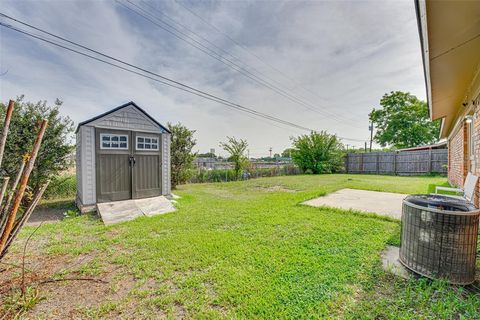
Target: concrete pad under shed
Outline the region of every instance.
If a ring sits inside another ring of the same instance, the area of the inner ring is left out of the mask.
[[[394,193],[370,191],[345,188],[325,196],[302,202],[304,204],[316,207],[326,206],[335,208],[348,209],[374,213],[398,219],[401,219],[402,207],[402,200],[408,195]]]
[[[171,202],[163,196],[156,197],[139,199],[134,199],[102,203],[97,203],[97,210],[105,225],[109,225],[134,219],[141,216],[148,216],[148,217],[175,211],[175,208]]]

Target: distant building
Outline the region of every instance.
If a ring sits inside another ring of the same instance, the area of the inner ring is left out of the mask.
[[[193,164],[196,168],[215,169],[215,165],[217,161],[217,158],[215,157],[198,157],[194,159]]]

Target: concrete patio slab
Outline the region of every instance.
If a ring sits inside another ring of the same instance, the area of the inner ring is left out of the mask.
[[[401,219],[402,205],[402,200],[408,195],[404,194],[391,193],[351,189],[345,188],[347,189],[342,189],[328,195],[310,200],[303,203],[304,204],[316,207],[326,206],[331,207],[345,209],[351,209],[361,211],[374,213],[398,219]]]
[[[396,276],[406,279],[410,277],[411,273],[407,268],[400,263],[399,258],[399,248],[394,246],[387,246],[383,252],[381,256],[383,269],[387,272],[389,272]]]
[[[171,202],[163,196],[141,199],[135,199],[102,203],[97,203],[97,210],[105,225],[109,225],[134,219],[141,216],[152,216],[175,211],[175,208]]]

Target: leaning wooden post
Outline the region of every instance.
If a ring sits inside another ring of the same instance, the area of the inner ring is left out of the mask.
[[[4,230],[0,237],[0,252],[2,252],[5,245],[12,230],[16,215],[21,203],[29,178],[30,174],[33,169],[35,162],[48,122],[47,120],[43,120],[40,129],[38,133],[29,159],[21,178],[19,188],[15,196],[12,206],[8,212],[8,215]]]
[[[47,180],[47,182],[38,190],[34,196],[32,201],[28,207],[25,211],[22,217],[16,222],[6,243],[2,251],[0,251],[0,260],[6,255],[11,244],[18,234],[20,230],[23,226],[28,220],[38,204],[42,196],[49,184],[51,180]]]
[[[3,199],[5,195],[7,190],[8,184],[10,178],[8,177],[4,177],[3,179],[3,183],[0,192],[1,192],[0,197],[0,206],[3,202]]]
[[[9,104],[6,113],[3,130],[2,131],[0,139],[0,166],[1,164],[3,159],[4,151],[10,123],[14,107],[14,101],[10,99]]]
[[[12,185],[7,198],[6,202],[1,204],[0,209],[0,216],[3,216],[2,217],[6,215],[11,203],[16,190],[21,177],[24,170],[25,166],[28,156],[28,154],[22,157],[22,162],[18,171],[15,179]],[[3,225],[0,225],[0,233],[4,232],[3,231],[1,227]]]
[[[8,183],[10,178],[9,177],[5,177],[3,180],[3,184],[1,189],[0,200],[0,204],[2,204],[4,196],[7,191]],[[4,223],[6,221],[6,217],[3,213],[2,215],[1,207],[0,205],[0,235],[3,231],[3,227]]]

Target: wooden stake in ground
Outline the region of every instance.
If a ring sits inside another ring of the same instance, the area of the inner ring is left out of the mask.
[[[1,192],[0,197],[0,203],[1,204],[2,204],[4,196],[7,191],[8,183],[10,178],[9,177],[5,177],[3,180],[3,184],[0,191]],[[0,234],[3,233],[3,226],[6,219],[6,215],[5,217],[3,214],[2,206],[0,204],[0,229]]]
[[[40,148],[41,142],[47,126],[48,122],[47,120],[43,120],[40,129],[38,133],[29,159],[21,178],[19,188],[15,195],[14,201],[11,208],[9,209],[4,231],[0,236],[0,252],[2,252],[5,245],[12,230],[16,215],[19,208],[25,192],[31,171],[33,170],[34,164]]]
[[[3,201],[3,199],[6,193],[8,184],[10,178],[8,177],[4,177],[2,186],[0,190],[1,194],[0,195],[0,205]]]
[[[15,223],[10,235],[2,251],[0,251],[0,261],[6,254],[11,244],[18,234],[20,230],[29,218],[35,209],[48,186],[51,180],[48,180],[35,194],[32,201],[23,214],[21,218]]]
[[[3,159],[4,151],[10,123],[14,107],[14,101],[10,99],[9,104],[6,113],[3,130],[2,131],[0,139],[0,166],[1,164]]]
[[[28,155],[24,155],[22,158],[22,162],[18,171],[14,182],[11,187],[10,191],[8,192],[9,194],[5,203],[2,204],[0,208],[0,216],[6,215],[9,208],[14,195],[25,167],[27,159],[28,159]]]

